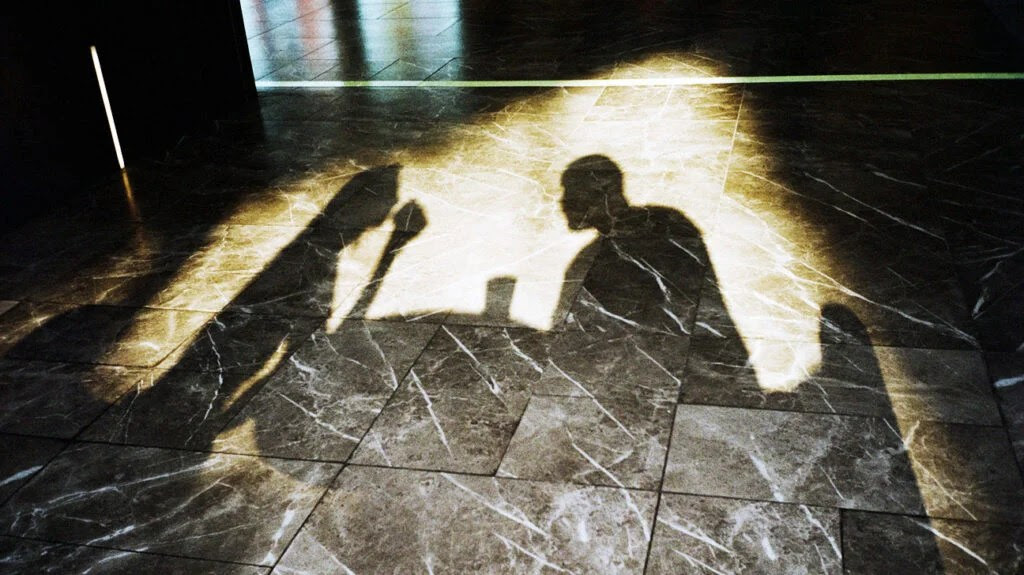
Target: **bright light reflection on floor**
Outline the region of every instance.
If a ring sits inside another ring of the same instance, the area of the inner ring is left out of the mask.
[[[448,145],[395,152],[401,167],[396,211],[412,200],[422,206],[428,225],[398,253],[366,314],[367,319],[408,318],[443,313],[474,315],[485,311],[488,282],[496,278],[515,278],[507,319],[524,326],[544,331],[552,327],[565,272],[581,249],[596,238],[594,230],[570,231],[559,205],[561,172],[576,159],[597,153],[612,159],[624,173],[623,190],[631,206],[663,206],[679,211],[701,229],[727,305],[741,337],[782,337],[799,341],[817,341],[819,305],[812,287],[792,282],[796,301],[782,326],[761,312],[779,303],[758,298],[759,291],[750,284],[751,276],[766,282],[793,281],[788,268],[805,264],[789,252],[792,245],[807,238],[785,238],[775,220],[793,214],[760,214],[721,199],[736,121],[715,119],[714,111],[739,107],[738,92],[694,86],[696,107],[664,111],[644,109],[642,89],[636,91],[637,103],[621,102],[618,117],[639,119],[584,121],[600,90],[552,90],[515,104],[499,124],[492,116],[457,125]],[[348,245],[341,254],[328,327],[334,328],[348,315],[380,260],[394,224],[390,220]],[[226,303],[243,290],[251,278],[244,274],[212,274],[219,256],[215,241],[190,259],[171,284],[191,287],[189,300],[203,300],[201,286],[217,291],[206,300]],[[812,372],[821,355],[804,350],[798,355],[772,358],[773,369],[761,370],[758,357],[753,360],[764,389],[790,390]],[[289,227],[245,239],[266,264],[314,219],[314,210],[289,214]],[[257,202],[240,205],[210,237],[220,240],[231,232],[230,224],[246,220],[247,211],[266,207]],[[728,223],[721,232],[713,228],[720,209]],[[649,61],[636,65],[651,74],[659,73]],[[741,229],[743,238],[763,238],[755,247],[736,235]],[[325,206],[329,196],[309,200]],[[829,262],[815,262],[828,270]]]

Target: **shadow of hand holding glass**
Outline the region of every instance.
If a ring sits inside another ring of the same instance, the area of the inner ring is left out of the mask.
[[[351,306],[351,313],[359,315],[365,315],[378,293],[385,277],[392,266],[396,257],[420,232],[427,224],[426,216],[421,206],[415,201],[410,201],[405,204],[395,213],[394,222],[400,222],[405,229],[414,231],[406,232],[400,231],[397,226],[389,238],[380,261],[376,266],[370,279],[362,290],[355,304]]]

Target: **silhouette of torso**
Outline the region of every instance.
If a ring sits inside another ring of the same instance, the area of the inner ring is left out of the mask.
[[[661,207],[630,206],[624,195],[622,173],[614,162],[602,156],[589,156],[573,162],[563,174],[564,195],[561,203],[571,229],[593,228],[602,234],[576,258],[566,277],[580,277],[588,267],[570,319],[585,330],[588,323],[608,328],[615,327],[677,335],[691,335],[702,290],[707,286],[717,287],[717,281],[698,228],[677,210]]]

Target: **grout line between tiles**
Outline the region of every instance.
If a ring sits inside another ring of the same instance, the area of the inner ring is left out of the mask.
[[[114,551],[139,555],[180,559],[229,565],[260,567],[261,568],[267,568],[267,566],[258,564],[233,561],[222,559],[203,558],[190,556],[156,552],[149,550],[138,550],[132,549],[66,541],[36,537],[14,535],[5,533],[0,535],[0,537],[58,545],[65,545],[74,547]]]
[[[437,336],[443,324],[436,324],[433,332],[414,359],[409,363],[409,367],[401,376],[395,375],[397,381],[395,389],[393,390],[365,430],[359,440],[352,449],[346,459],[347,462],[351,460],[363,443],[377,421],[391,403],[400,390],[403,383],[409,375],[426,350]]]
[[[271,573],[275,569],[281,560],[286,554],[291,545],[303,530],[309,520],[314,514],[331,491],[340,474],[344,471],[345,465],[340,465],[338,470],[326,484],[325,488],[300,525],[284,547],[283,547],[270,568]]]

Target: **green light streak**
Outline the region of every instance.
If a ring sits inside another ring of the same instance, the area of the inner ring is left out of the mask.
[[[281,81],[265,80],[256,82],[257,88],[346,88],[359,87],[382,88],[536,88],[673,86],[826,83],[879,82],[932,81],[1024,81],[1024,73],[929,73],[907,74],[861,74],[701,77],[649,78],[625,79],[573,79],[555,80],[543,79],[521,80],[427,80],[421,81],[387,80],[307,81]]]

